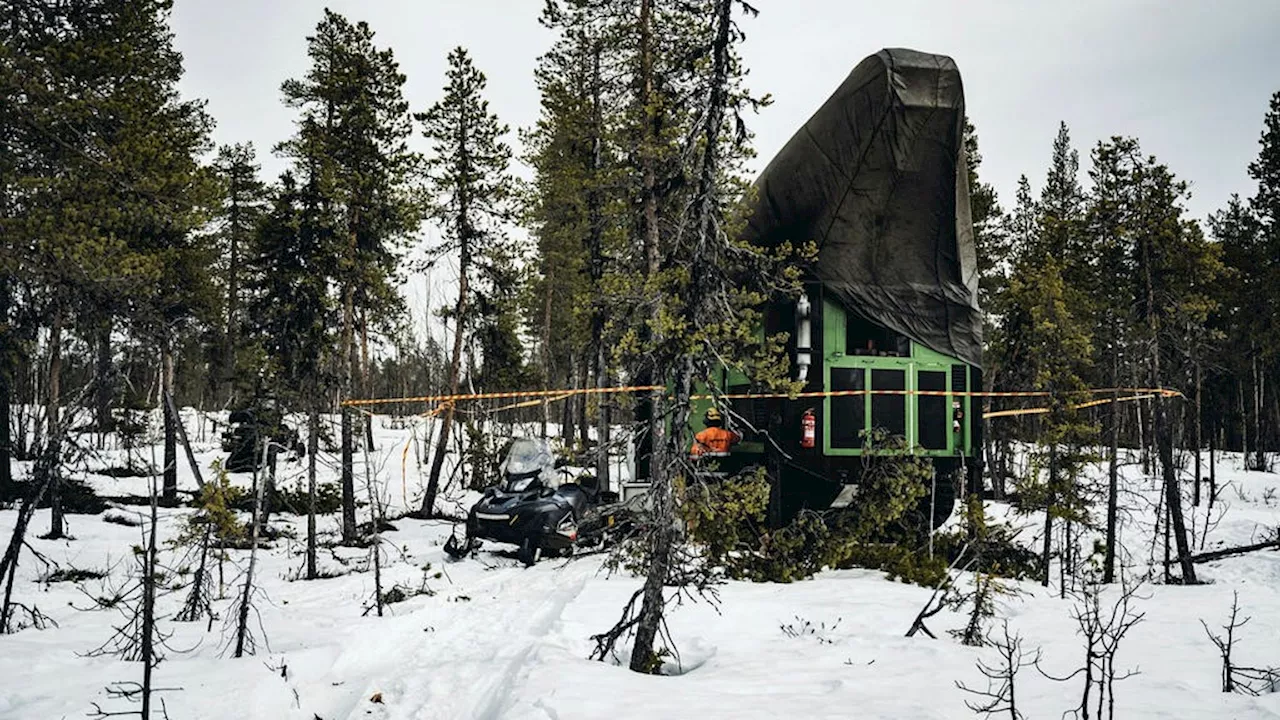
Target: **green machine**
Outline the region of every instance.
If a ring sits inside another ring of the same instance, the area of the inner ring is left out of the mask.
[[[802,508],[841,507],[855,501],[863,462],[864,431],[877,427],[904,439],[912,453],[931,457],[936,475],[925,503],[935,526],[952,513],[958,486],[979,487],[981,432],[979,405],[967,393],[981,389],[981,317],[977,302],[977,276],[963,136],[964,102],[959,70],[949,57],[893,48],[866,58],[774,158],[756,181],[756,202],[749,215],[746,239],[761,246],[814,242],[819,252],[807,272],[803,296],[764,308],[766,333],[788,333],[792,374],[812,396],[795,399],[755,397],[731,400],[729,426],[744,436],[725,463],[732,469],[754,465],[766,466],[774,485],[771,520],[782,524]],[[733,396],[753,393],[751,379],[726,370],[720,389]],[[694,405],[695,433],[708,401]]]

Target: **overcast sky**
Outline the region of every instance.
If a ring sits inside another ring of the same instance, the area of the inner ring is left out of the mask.
[[[964,78],[968,113],[977,127],[984,161],[980,175],[994,185],[1008,208],[1019,174],[1027,174],[1037,191],[1042,183],[1058,121],[1067,121],[1086,170],[1089,150],[1097,141],[1115,134],[1137,136],[1146,152],[1157,155],[1193,187],[1189,208],[1198,218],[1224,205],[1231,193],[1252,194],[1245,167],[1254,157],[1269,96],[1280,88],[1280,3],[1275,0],[882,0],[754,0],[761,16],[743,23],[749,37],[744,48],[754,90],[771,94],[776,102],[755,118],[759,170],[863,58],[885,47],[905,47],[953,56]],[[292,132],[293,114],[280,104],[280,82],[306,70],[305,40],[327,7],[372,25],[379,45],[392,47],[408,79],[406,93],[415,110],[423,110],[440,97],[447,51],[458,44],[469,48],[477,65],[488,75],[491,108],[513,128],[531,125],[539,110],[532,68],[552,39],[537,23],[541,0],[177,0],[173,20],[177,43],[185,58],[184,94],[207,99],[218,143],[253,141],[269,178],[283,168],[269,148]]]

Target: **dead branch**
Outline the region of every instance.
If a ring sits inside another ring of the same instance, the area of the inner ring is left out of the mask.
[[[1190,559],[1192,563],[1202,563],[1242,554],[1268,549],[1280,549],[1280,539],[1244,546],[1223,549],[1192,555]],[[1176,558],[1170,562],[1176,562]]]
[[[1010,720],[1020,720],[1024,717],[1017,707],[1016,696],[1016,677],[1021,668],[1028,664],[1038,663],[1042,652],[1038,649],[1032,652],[1022,650],[1022,637],[1017,634],[1010,634],[1007,620],[1002,623],[1002,637],[987,636],[986,643],[997,650],[1000,664],[992,667],[980,659],[976,664],[977,668],[987,681],[987,687],[984,691],[968,687],[963,682],[955,681],[957,688],[975,696],[976,700],[964,702],[968,708],[987,717],[1007,713]]]
[[[936,587],[930,597],[915,618],[905,636],[912,637],[918,632],[922,631],[933,640],[937,637],[927,628],[924,621],[936,615],[947,607],[952,607],[962,600],[954,591],[955,585],[955,577],[957,573],[967,571],[978,558],[970,558],[963,566],[959,565],[965,558],[969,549],[969,544],[965,544],[950,565],[946,574]]]
[[[1232,658],[1236,636],[1235,631],[1243,627],[1250,621],[1251,617],[1239,619],[1238,591],[1233,591],[1233,602],[1227,623],[1221,626],[1226,635],[1219,635],[1210,630],[1204,620],[1200,621],[1210,639],[1218,649],[1222,660],[1221,677],[1223,693],[1233,692],[1255,696],[1280,690],[1280,668],[1264,668],[1244,667],[1235,665]]]

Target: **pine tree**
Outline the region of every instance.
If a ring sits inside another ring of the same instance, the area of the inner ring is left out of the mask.
[[[1172,337],[1182,329],[1187,321],[1202,324],[1210,308],[1205,289],[1216,283],[1219,268],[1215,250],[1207,245],[1197,225],[1183,218],[1184,210],[1180,204],[1188,188],[1152,156],[1145,159],[1135,172],[1135,262],[1139,284],[1136,304],[1146,346],[1148,379],[1152,387],[1163,387],[1174,358]],[[1165,496],[1165,502],[1184,583],[1196,583],[1182,508],[1181,488],[1174,465],[1172,420],[1168,408],[1169,398],[1155,400],[1154,427]]]
[[[509,131],[490,110],[483,95],[487,79],[473,64],[467,51],[460,47],[451,52],[444,97],[424,113],[417,116],[434,151],[428,162],[429,189],[434,200],[432,216],[440,225],[445,241],[435,252],[458,252],[459,294],[450,316],[455,321],[447,390],[453,395],[459,390],[463,365],[463,349],[468,335],[475,326],[476,306],[501,294],[504,270],[519,250],[506,233],[512,211],[510,206],[515,186],[508,167],[513,153],[503,139]],[[452,405],[443,414],[420,514],[433,517],[441,472],[454,419]]]
[[[1133,171],[1139,158],[1136,140],[1114,137],[1108,141],[1099,142],[1092,152],[1091,187],[1085,221],[1087,242],[1097,256],[1096,269],[1087,288],[1094,298],[1096,312],[1094,378],[1111,387],[1120,387],[1131,374],[1128,358],[1135,343],[1134,324],[1135,271],[1132,257]],[[1118,402],[1112,402],[1109,408],[1109,465],[1104,548],[1104,582],[1114,582],[1118,504],[1118,475],[1121,408]]]
[[[1258,156],[1248,167],[1249,176],[1258,184],[1257,192],[1249,202],[1252,210],[1268,233],[1268,241],[1280,244],[1280,90],[1271,96],[1268,112],[1264,119],[1264,129],[1259,141],[1261,148]]]
[[[659,248],[658,272],[644,279],[643,287],[659,301],[647,334],[632,332],[623,341],[623,350],[649,359],[656,377],[670,379],[672,390],[670,403],[660,395],[654,398],[656,416],[670,419],[669,429],[656,422],[648,494],[656,517],[643,542],[645,582],[640,592],[630,666],[634,672],[658,672],[662,653],[654,647],[667,602],[664,590],[675,570],[674,487],[695,482],[685,459],[690,442],[690,399],[695,382],[710,385],[721,370],[724,357],[764,386],[787,387],[787,366],[777,338],[762,338],[757,334],[762,322],[758,307],[770,297],[797,292],[799,275],[788,247],[772,255],[737,241],[739,228],[734,219],[748,187],[742,177],[743,162],[751,156],[750,135],[745,126],[745,113],[761,104],[742,87],[745,70],[736,49],[743,38],[735,14],[756,15],[754,8],[734,0],[711,0],[689,8],[688,27],[701,38],[705,54],[695,62],[691,97],[698,98],[686,148],[688,188],[677,229]]]
[[[1029,504],[1045,509],[1044,547],[1042,557],[1042,582],[1048,586],[1054,518],[1078,522],[1085,519],[1085,496],[1079,483],[1084,467],[1083,447],[1091,440],[1093,430],[1073,407],[1081,398],[1091,350],[1089,328],[1072,310],[1059,261],[1052,257],[1032,262],[1023,259],[1016,264],[1010,277],[1007,303],[1009,334],[1014,340],[1008,362],[1018,366],[1026,381],[1025,388],[1049,393],[1049,412],[1040,427],[1039,438],[1041,449],[1036,467],[1047,467],[1047,481],[1033,477],[1024,492]]]
[[[537,171],[528,215],[536,229],[542,271],[529,315],[542,331],[544,364],[555,363],[558,368],[587,367],[579,382],[599,388],[606,387],[617,368],[612,349],[616,326],[606,319],[630,311],[615,302],[616,296],[606,285],[619,274],[632,221],[627,194],[619,191],[629,181],[623,159],[627,151],[625,106],[634,92],[626,85],[628,55],[619,48],[626,28],[605,12],[608,6],[578,0],[548,4],[540,21],[559,35],[551,50],[540,59],[536,77],[542,96],[542,115],[526,138],[530,163]],[[602,489],[610,488],[608,456],[613,400],[602,396],[595,399],[596,473]],[[570,321],[550,323],[552,316]],[[585,411],[586,402],[575,405]]]
[[[995,344],[999,364],[1004,370],[1005,387],[1048,392],[1049,413],[1037,421],[1035,435],[1040,447],[1026,493],[1030,505],[1045,510],[1041,581],[1048,585],[1055,518],[1069,523],[1085,521],[1086,488],[1081,486],[1086,446],[1095,431],[1073,407],[1081,401],[1093,349],[1089,306],[1085,301],[1084,199],[1078,179],[1078,154],[1070,146],[1069,134],[1064,123],[1055,139],[1049,174],[1038,201],[1033,201],[1028,181],[1020,179],[1016,207],[1009,217],[1008,232],[1014,259],[1007,287],[995,310],[1002,317]],[[1038,472],[1043,467],[1047,472],[1043,481]]]
[[[288,80],[281,86],[286,105],[301,111],[295,136],[278,147],[278,152],[294,160],[297,175],[309,178],[308,188],[321,195],[318,205],[326,215],[332,213],[335,236],[328,248],[335,259],[335,275],[340,291],[341,328],[338,354],[341,396],[351,398],[357,391],[357,378],[367,392],[366,350],[371,317],[374,329],[391,322],[402,309],[402,301],[394,289],[397,268],[408,237],[420,221],[420,209],[412,186],[421,159],[407,148],[413,125],[402,90],[405,80],[391,50],[376,48],[372,29],[365,22],[353,23],[328,9],[307,43],[311,66],[303,78]],[[357,540],[353,467],[354,441],[353,413],[344,406],[341,416],[341,475],[344,543]],[[371,426],[366,424],[366,444],[371,443]]]
[[[980,179],[979,172],[983,158],[980,152],[977,131],[967,117],[964,124],[964,147],[967,166],[967,178],[970,201],[970,215],[972,223],[980,277],[980,306],[984,308],[989,306],[993,297],[998,294],[1008,273],[1011,250],[1003,210],[1000,206],[995,188]]]
[[[209,186],[196,160],[207,148],[208,119],[200,103],[181,100],[176,89],[183,70],[167,24],[171,3],[163,0],[100,0],[45,8],[38,13],[30,6],[2,8],[15,37],[23,38],[23,54],[10,68],[25,98],[21,120],[26,130],[18,135],[25,164],[23,211],[6,229],[20,239],[18,258],[32,287],[33,308],[48,320],[48,376],[45,401],[49,438],[60,438],[62,348],[66,335],[77,327],[101,329],[114,316],[126,316],[133,332],[164,348],[173,327],[203,305],[198,270],[208,265],[195,229],[201,222]],[[53,535],[62,533],[61,503],[56,480],[51,494]],[[166,501],[175,498],[176,479],[170,469],[165,482]],[[46,448],[56,459],[61,448]]]
[[[1267,278],[1271,259],[1264,244],[1262,227],[1247,203],[1233,195],[1227,206],[1210,217],[1209,226],[1213,237],[1220,246],[1229,281],[1220,283],[1216,294],[1220,310],[1215,314],[1212,328],[1224,337],[1220,362],[1224,371],[1218,391],[1219,396],[1213,404],[1218,407],[1210,426],[1226,428],[1227,423],[1219,421],[1218,415],[1227,415],[1226,408],[1242,410],[1235,419],[1233,433],[1239,440],[1241,449],[1249,460],[1248,438],[1251,434],[1245,402],[1246,385],[1254,380],[1252,372],[1257,363],[1259,340],[1271,333],[1276,310],[1276,299]]]

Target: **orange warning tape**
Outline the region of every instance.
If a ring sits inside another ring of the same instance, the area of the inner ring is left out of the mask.
[[[415,435],[410,437],[407,441],[402,452],[402,457],[401,462],[402,468],[402,502],[407,505],[407,456],[416,435],[415,429]],[[419,417],[434,417],[452,404],[447,402],[438,404],[433,410],[421,414]]]
[[[561,400],[577,395],[612,394],[646,392],[665,390],[665,386],[626,386],[599,388],[514,391],[373,399],[354,399],[342,401],[341,406],[357,408],[365,406],[405,403],[451,403],[467,400],[537,398],[537,402],[521,403],[499,410]],[[792,395],[783,393],[711,394],[691,395],[692,400],[723,399],[792,399],[871,395],[899,395],[1008,398],[1037,397],[1050,397],[1054,394],[1047,391],[945,391],[864,389],[860,390],[820,391],[803,392]],[[1165,397],[1183,397],[1182,392],[1167,388],[1101,388],[1076,391],[1070,394],[1086,394],[1143,393]],[[438,413],[438,409],[427,414]]]
[[[1067,409],[1081,409],[1103,405],[1115,402],[1120,402],[1149,399],[1157,396],[1153,394],[1147,394],[1113,398],[1108,398],[1081,403],[1067,405]],[[1025,408],[986,412],[982,414],[982,419],[1039,414],[1046,414],[1050,412],[1050,408]]]

